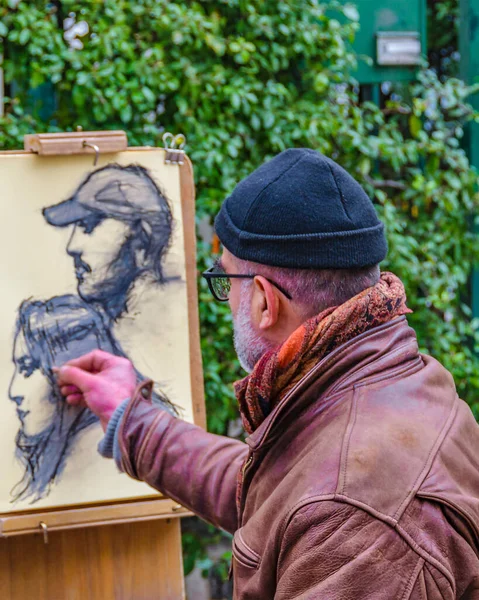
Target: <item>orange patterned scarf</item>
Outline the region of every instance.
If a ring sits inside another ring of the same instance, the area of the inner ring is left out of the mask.
[[[256,430],[289,390],[323,358],[336,348],[368,330],[385,323],[398,316],[412,312],[406,307],[406,294],[402,283],[393,273],[383,273],[378,284],[365,290],[342,305],[328,309],[304,323],[279,347],[263,355],[250,375],[235,384],[235,391],[240,407],[244,428],[249,435]]]

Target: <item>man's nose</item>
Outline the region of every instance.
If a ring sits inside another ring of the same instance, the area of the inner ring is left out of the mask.
[[[78,225],[74,225],[71,235],[66,248],[68,254],[72,256],[78,255],[82,252],[80,237],[81,239],[81,234]]]

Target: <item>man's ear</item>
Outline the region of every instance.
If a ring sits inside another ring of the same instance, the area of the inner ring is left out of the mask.
[[[259,275],[254,278],[254,286],[255,286],[253,298],[256,305],[254,308],[257,316],[258,327],[262,330],[267,330],[275,326],[278,321],[279,315],[279,299],[274,287],[267,279],[260,275]]]

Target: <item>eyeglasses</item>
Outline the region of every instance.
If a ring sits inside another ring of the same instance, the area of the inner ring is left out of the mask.
[[[209,289],[215,299],[221,302],[228,301],[231,288],[231,279],[235,278],[238,279],[253,279],[258,275],[252,274],[226,274],[219,265],[215,265],[204,272],[202,275],[207,281]],[[265,278],[290,300],[292,299],[291,295],[279,285],[273,281]]]

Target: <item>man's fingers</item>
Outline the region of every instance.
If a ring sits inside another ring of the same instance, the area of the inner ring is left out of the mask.
[[[95,379],[95,375],[85,371],[80,368],[74,367],[67,364],[59,369],[57,376],[57,381],[60,389],[71,386],[77,388],[81,394],[87,393],[94,385]]]
[[[65,366],[75,367],[91,373],[96,373],[105,369],[118,359],[116,356],[97,349],[78,358],[68,361]]]
[[[82,394],[81,393],[77,393],[75,394],[71,394],[66,397],[66,400],[69,405],[74,406],[82,406],[86,407],[87,406]]]
[[[82,394],[81,390],[76,386],[72,385],[65,385],[60,388],[60,390],[62,395],[66,397],[72,394]]]

